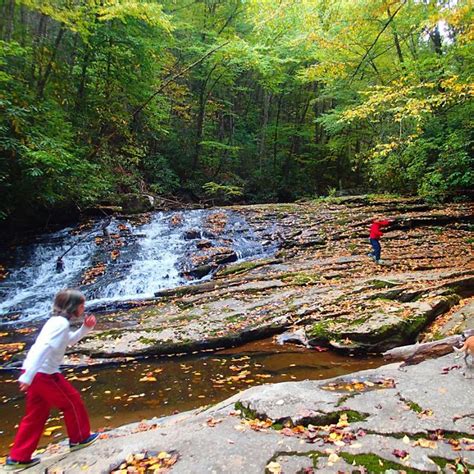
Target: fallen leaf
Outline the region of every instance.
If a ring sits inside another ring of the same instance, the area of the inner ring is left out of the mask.
[[[270,473],[275,474],[279,474],[282,472],[281,465],[278,463],[273,461],[266,465],[266,468]]]
[[[207,424],[209,427],[213,427],[215,426],[223,421],[223,419],[219,419],[210,418],[207,420]]]
[[[393,455],[399,458],[403,459],[407,457],[408,456],[408,452],[403,450],[395,449],[392,452]]]
[[[421,438],[417,440],[416,440],[413,446],[419,446],[424,448],[437,449],[437,443],[434,441]]]

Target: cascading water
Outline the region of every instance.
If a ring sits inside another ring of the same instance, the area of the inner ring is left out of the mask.
[[[205,210],[182,211],[182,225],[170,226],[171,212],[156,212],[147,224],[134,226],[124,219],[115,219],[108,227],[110,235],[128,229],[128,236],[120,250],[120,257],[108,264],[106,274],[98,276],[92,284],[84,284],[84,271],[94,265],[103,250],[96,245],[95,239],[102,236],[103,221],[97,221],[92,228],[72,234],[73,229],[68,228],[56,233],[43,236],[36,243],[17,248],[9,266],[9,275],[0,284],[0,324],[20,323],[48,316],[54,294],[62,288],[71,287],[80,288],[87,296],[89,309],[101,303],[152,297],[155,291],[166,288],[172,288],[189,282],[180,274],[179,264],[196,250],[196,241],[185,239],[185,232],[191,229],[202,229],[205,225],[204,221],[213,212]],[[211,245],[220,246],[224,240],[240,259],[251,259],[267,255],[275,250],[273,246],[264,247],[255,233],[240,215],[226,211],[227,222],[224,231],[217,236],[207,233],[205,237]],[[64,273],[55,273],[56,258],[70,249],[64,258]]]

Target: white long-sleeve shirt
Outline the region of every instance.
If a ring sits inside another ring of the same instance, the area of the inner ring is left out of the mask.
[[[60,372],[59,368],[63,360],[67,346],[75,344],[92,329],[84,325],[76,331],[70,331],[70,324],[68,319],[62,316],[51,316],[41,330],[35,342],[29,351],[22,367],[25,372],[20,376],[18,380],[23,383],[30,384],[37,372],[49,374]]]

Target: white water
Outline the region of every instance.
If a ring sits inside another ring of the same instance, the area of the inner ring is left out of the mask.
[[[175,227],[169,225],[170,213],[156,213],[148,224],[136,227],[125,221],[115,220],[108,228],[111,233],[118,232],[118,224],[126,224],[134,237],[127,239],[128,245],[120,249],[120,255],[116,262],[108,264],[106,276],[97,278],[97,284],[80,287],[84,271],[93,265],[94,259],[101,250],[95,243],[94,238],[101,235],[101,222],[97,222],[93,228],[76,235],[71,235],[71,227],[42,237],[38,243],[16,249],[15,264],[9,268],[10,275],[0,283],[0,323],[8,324],[48,317],[54,296],[58,290],[68,287],[78,288],[85,292],[88,300],[88,309],[100,303],[152,297],[155,291],[166,288],[172,288],[188,282],[180,275],[178,265],[187,252],[195,251],[195,241],[184,239],[183,235],[186,229],[203,229],[203,219],[211,212],[205,210],[183,211],[183,225]],[[228,224],[222,236],[231,241],[230,245],[241,259],[259,258],[270,252],[265,251],[252,230],[240,216],[229,212]],[[76,243],[64,258],[65,270],[61,273],[55,273],[56,258]],[[208,238],[217,246],[223,244]]]

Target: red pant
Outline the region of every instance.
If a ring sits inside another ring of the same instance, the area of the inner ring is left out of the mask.
[[[37,373],[27,392],[26,401],[26,413],[21,422],[15,438],[13,447],[10,453],[11,458],[17,461],[29,461],[38,444],[51,409],[55,407],[63,411],[70,443],[83,442],[90,434],[90,427],[88,415],[79,393],[60,373],[51,374]]]

